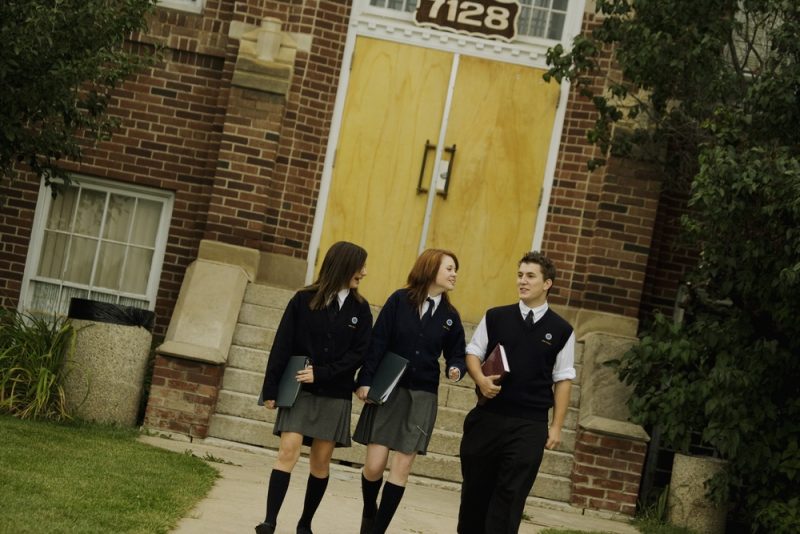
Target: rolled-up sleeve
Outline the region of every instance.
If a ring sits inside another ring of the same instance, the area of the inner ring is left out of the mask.
[[[574,332],[573,331],[564,346],[558,354],[553,368],[552,377],[553,382],[557,382],[565,380],[573,380],[576,376],[576,372],[574,368],[574,359],[575,345],[576,341]]]
[[[484,315],[473,334],[469,344],[466,346],[466,354],[470,354],[478,357],[483,362],[485,358],[488,342],[488,334],[486,324],[486,316]]]

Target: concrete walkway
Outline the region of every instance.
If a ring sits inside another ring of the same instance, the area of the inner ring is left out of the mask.
[[[191,442],[141,435],[140,441],[184,454],[187,449],[202,458],[208,458],[221,475],[209,494],[181,521],[173,532],[180,534],[252,534],[255,525],[264,518],[267,480],[275,458],[274,451],[209,438]],[[389,534],[442,534],[455,532],[459,501],[458,485],[412,476],[402,502],[389,529]],[[359,533],[361,512],[360,469],[331,464],[331,477],[326,494],[311,526],[316,534]],[[529,506],[525,513],[530,517],[521,524],[519,534],[537,533],[548,527],[627,534],[638,533],[635,528],[625,523],[596,516],[582,515],[579,510],[565,506],[559,510]],[[276,534],[294,534],[297,520],[301,512],[308,471],[307,459],[301,458],[293,472],[289,490],[280,514]]]

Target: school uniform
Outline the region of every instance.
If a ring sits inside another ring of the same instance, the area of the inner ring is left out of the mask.
[[[289,302],[279,325],[271,350],[262,387],[262,398],[266,400],[276,399],[279,380],[291,355],[309,356],[313,367],[314,383],[302,384],[296,403],[290,408],[279,408],[273,432],[276,436],[285,431],[303,433],[305,445],[310,445],[313,438],[336,441],[337,446],[350,446],[350,423],[351,401],[355,374],[369,345],[372,317],[369,305],[365,300],[360,302],[347,290],[343,290],[323,309],[312,311],[308,305],[316,292],[304,289],[297,292]]]
[[[438,295],[430,298],[433,302],[432,314],[426,316],[431,305],[426,300],[421,310],[411,303],[409,289],[399,289],[388,298],[375,323],[369,349],[357,381],[358,386],[370,386],[381,359],[386,352],[393,352],[410,360],[407,369],[394,391],[383,405],[366,404],[359,419],[353,439],[362,444],[376,443],[401,452],[425,454],[430,440],[437,414],[437,396],[440,372],[439,355],[444,355],[447,370],[456,367],[462,377],[466,370],[464,358],[465,352],[464,330],[458,312]]]
[[[554,405],[553,382],[574,379],[574,332],[568,322],[549,309],[547,303],[531,310],[521,301],[517,304],[490,309],[480,323],[466,351],[483,359],[499,342],[504,346],[511,371],[504,377],[500,393],[482,405],[476,406],[465,418],[460,452],[463,478],[458,534],[512,534],[518,531],[527,496],[536,478],[548,436],[548,411]],[[530,312],[532,321],[527,325],[525,319]]]

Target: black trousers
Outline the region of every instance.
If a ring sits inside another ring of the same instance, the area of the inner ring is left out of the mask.
[[[533,485],[541,463],[548,434],[548,424],[544,421],[534,421],[492,413],[481,408],[474,408],[465,419],[463,436],[460,451],[463,480],[457,532],[461,534],[514,534],[518,532],[527,496]]]

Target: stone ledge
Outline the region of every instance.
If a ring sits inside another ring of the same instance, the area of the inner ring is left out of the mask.
[[[580,418],[579,427],[592,432],[600,434],[629,439],[642,442],[649,442],[650,437],[644,429],[639,425],[630,422],[620,421],[593,415]]]

